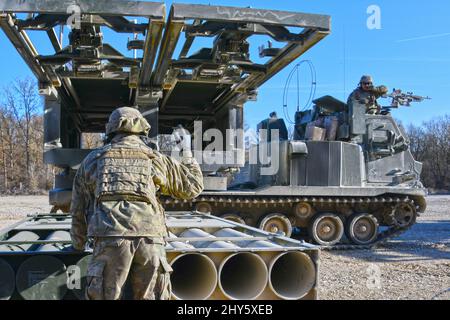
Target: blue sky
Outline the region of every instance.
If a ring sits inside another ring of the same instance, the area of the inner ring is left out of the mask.
[[[312,13],[327,14],[332,17],[332,33],[292,64],[274,77],[260,88],[257,102],[248,102],[245,107],[245,121],[252,126],[274,110],[282,116],[282,96],[286,78],[294,65],[300,61],[307,59],[313,62],[317,75],[317,87],[316,98],[328,94],[345,101],[349,93],[354,89],[362,74],[372,74],[376,84],[386,84],[390,89],[398,88],[418,94],[431,96],[432,100],[395,110],[392,114],[406,124],[419,124],[434,117],[450,113],[450,20],[447,15],[450,10],[450,2],[445,0],[416,1],[358,0],[335,1],[331,0],[265,1],[234,0],[210,1],[176,1],[182,3],[214,4],[294,11]],[[0,86],[5,85],[16,77],[32,75],[4,34],[0,31]],[[367,29],[367,8],[371,5],[377,5],[381,10],[381,30],[371,30]],[[310,79],[308,70],[305,65],[300,68],[300,105],[302,106],[309,94]],[[294,88],[288,100],[291,119],[296,107],[296,96]],[[51,47],[48,42],[41,42],[37,50],[44,54],[51,54]],[[111,40],[112,45],[124,48],[127,36]],[[267,40],[256,37],[251,43],[256,47]],[[32,33],[31,38],[38,41],[42,38]],[[251,58],[256,59],[256,48],[251,53]],[[388,104],[387,100],[380,99],[381,103]],[[172,1],[166,1],[168,7]]]

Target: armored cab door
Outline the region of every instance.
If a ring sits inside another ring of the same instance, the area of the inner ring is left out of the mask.
[[[389,184],[394,183],[396,176],[406,173],[414,167],[414,162],[409,151],[405,152],[408,148],[407,139],[394,121],[391,116],[377,115],[373,116],[367,116],[366,121],[366,126],[367,130],[364,139],[364,147],[367,164],[367,178],[369,183],[376,183]]]

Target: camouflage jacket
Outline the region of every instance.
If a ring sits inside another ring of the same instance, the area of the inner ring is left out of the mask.
[[[387,86],[379,86],[377,87],[373,87],[370,91],[365,91],[360,88],[359,87],[352,92],[348,99],[347,104],[350,105],[355,101],[361,104],[366,105],[366,113],[373,113],[378,111],[379,107],[377,100],[379,98],[388,92]]]
[[[114,236],[127,237],[152,237],[156,243],[163,243],[167,233],[165,222],[164,210],[157,198],[157,192],[179,199],[191,199],[200,194],[203,189],[203,177],[199,166],[194,158],[183,158],[180,162],[151,149],[138,136],[121,134],[112,139],[111,143],[93,151],[82,162],[76,174],[73,185],[71,208],[72,220],[71,236],[74,248],[82,250],[88,237],[110,237]]]

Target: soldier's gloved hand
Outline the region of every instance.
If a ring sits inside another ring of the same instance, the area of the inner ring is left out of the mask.
[[[380,93],[384,95],[385,94],[387,94],[389,90],[388,89],[386,86],[380,86],[378,87],[380,92]]]
[[[182,153],[182,157],[185,158],[193,158],[193,154],[191,150],[183,150]]]
[[[192,151],[188,150],[183,150],[181,154],[182,155],[181,162],[184,164],[189,164],[196,163],[196,161],[193,155]]]

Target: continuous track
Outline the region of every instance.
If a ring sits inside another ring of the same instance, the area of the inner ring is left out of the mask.
[[[415,208],[414,217],[409,225],[401,226],[393,223],[385,230],[379,233],[375,241],[366,245],[342,243],[330,246],[320,246],[324,250],[342,250],[365,249],[370,249],[402,234],[414,225],[417,214],[420,210],[420,204],[415,202],[414,199],[407,196],[389,196],[367,197],[299,197],[292,196],[284,197],[239,196],[228,195],[222,195],[218,196],[201,196],[192,201],[186,201],[163,197],[161,200],[164,206],[183,208],[181,210],[190,210],[197,203],[208,203],[214,207],[222,207],[236,210],[241,207],[248,206],[256,207],[267,206],[287,205],[292,207],[295,203],[308,203],[315,207],[322,205],[346,205],[351,206],[360,205],[369,205],[380,204],[392,208],[399,204],[410,204]],[[392,211],[389,215],[392,221],[395,221]]]

